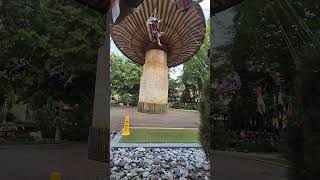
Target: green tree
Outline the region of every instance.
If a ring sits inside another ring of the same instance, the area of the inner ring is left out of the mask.
[[[237,9],[238,13],[236,19],[236,35],[232,45],[230,56],[232,68],[240,75],[243,85],[240,91],[232,102],[233,106],[231,116],[231,121],[242,125],[237,128],[244,128],[247,120],[254,117],[256,106],[255,96],[252,90],[259,85],[265,88],[267,83],[265,79],[264,71],[268,68],[272,71],[279,72],[285,78],[286,83],[282,85],[283,92],[288,96],[294,87],[293,82],[295,78],[297,61],[302,53],[301,49],[304,45],[314,41],[310,36],[310,31],[314,31],[319,26],[319,22],[315,19],[316,11],[314,4],[310,1],[293,1],[289,0],[279,1],[260,1],[248,0],[238,6]],[[263,93],[269,114],[271,112],[273,104],[273,93],[267,89],[263,89]]]
[[[133,63],[123,56],[116,54],[111,54],[111,81],[112,95],[118,95],[120,96],[122,101],[126,104],[137,105],[139,93],[140,79],[142,72],[142,67],[138,65]]]
[[[21,0],[17,1],[4,1],[2,7],[4,18],[1,36],[1,48],[4,50],[0,53],[1,63],[0,77],[1,83],[1,94],[5,94],[12,88],[19,98],[26,103],[31,103],[33,111],[37,112],[47,106],[49,102],[62,100],[67,104],[73,105],[78,104],[84,104],[88,108],[85,112],[89,115],[92,110],[92,105],[95,75],[97,50],[104,40],[104,17],[86,7],[85,8],[73,1],[68,1],[46,0],[42,1]],[[24,66],[17,71],[10,71],[21,64]],[[91,117],[84,116],[90,123]],[[38,121],[46,121],[41,118],[37,118]]]
[[[182,88],[182,83],[179,78],[175,79],[169,76],[169,80],[168,95],[168,99],[169,103],[171,103],[173,108],[180,108],[181,104],[181,100],[179,87],[180,88]]]
[[[210,19],[208,19],[206,23],[206,31],[204,41],[201,47],[194,57],[190,59],[190,60],[183,64],[183,73],[181,77],[181,81],[184,85],[185,89],[182,95],[181,100],[183,103],[191,103],[198,104],[197,100],[199,100],[201,95],[201,92],[203,88],[203,82],[209,78],[209,63],[208,52],[210,44]],[[199,42],[194,42],[197,43],[201,43]]]

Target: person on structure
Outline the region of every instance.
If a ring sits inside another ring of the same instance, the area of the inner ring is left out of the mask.
[[[157,25],[163,20],[158,20],[158,19],[154,17],[150,17],[147,21],[147,26],[149,34],[149,37],[150,41],[155,42],[157,42],[159,46],[163,46],[162,45],[160,41],[160,38],[163,34],[164,33],[159,31],[161,30],[159,30]]]

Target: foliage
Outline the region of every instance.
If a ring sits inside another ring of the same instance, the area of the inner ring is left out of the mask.
[[[138,65],[133,63],[123,56],[116,54],[111,54],[111,89],[112,95],[119,95],[120,97],[120,101],[121,101],[126,104],[128,103],[132,105],[137,105],[139,93],[140,79],[142,72],[142,67]]]
[[[179,78],[177,79],[175,79],[170,76],[169,75],[169,79],[168,96],[168,101],[173,104],[173,108],[176,108],[178,104],[179,105],[181,101],[179,100],[181,100],[180,93],[180,88],[182,88],[182,83]]]
[[[210,83],[210,70],[208,52],[210,45],[210,17],[206,24],[206,33],[204,43],[199,51],[192,60],[184,64],[184,72],[182,77],[182,81],[186,88],[186,92],[190,87],[194,91],[198,91],[200,100],[199,107],[201,123],[199,128],[200,132],[200,141],[208,158],[209,158],[209,154],[210,148],[213,144],[213,137],[211,129],[212,125],[211,107],[212,99],[210,95],[211,86]]]
[[[64,123],[64,130],[62,135],[64,139],[75,141],[87,140],[88,136],[89,128],[87,128],[91,125],[90,120],[92,116],[92,111],[91,107],[88,107],[88,104],[81,104],[79,105],[75,105],[72,110],[71,112],[67,112],[67,117],[68,121]]]
[[[87,7],[85,9],[79,4],[73,1],[42,0],[44,1],[19,0],[17,1],[4,1],[2,7],[4,18],[2,17],[3,28],[1,28],[1,42],[0,46],[2,50],[0,54],[1,63],[0,68],[0,97],[5,97],[12,89],[19,98],[19,101],[32,104],[32,110],[35,111],[36,119],[46,135],[52,137],[52,127],[47,123],[52,121],[50,114],[50,101],[56,101],[61,100],[70,105],[79,104],[89,108],[82,112],[87,112],[86,121],[90,122],[91,118],[87,116],[91,110],[94,91],[96,60],[97,50],[104,40],[104,22],[102,16]],[[58,77],[51,75],[57,73]]]
[[[198,103],[200,99],[204,81],[209,78],[209,63],[208,52],[210,44],[210,19],[208,19],[206,23],[206,31],[204,41],[198,52],[195,55],[195,56],[185,63],[183,65],[183,73],[181,77],[181,81],[184,87],[184,90],[181,96],[181,103],[185,103],[192,107],[193,106],[192,110],[193,109],[198,109]],[[199,42],[194,42],[197,43],[201,43]]]
[[[256,98],[253,89],[259,85],[266,88],[266,82],[264,72],[267,68],[272,71],[279,72],[285,80],[285,84],[281,86],[282,90],[285,94],[285,102],[287,102],[287,96],[292,90],[294,86],[293,82],[296,74],[297,59],[301,56],[301,49],[304,45],[312,42],[309,31],[314,31],[319,24],[313,16],[307,14],[316,11],[312,5],[311,1],[258,1],[248,0],[237,7],[238,14],[235,20],[236,24],[235,29],[236,34],[231,47],[230,54],[230,58],[233,70],[237,72],[240,76],[242,81],[242,88],[233,98],[231,104],[231,114],[230,121],[236,123],[231,126],[236,129],[243,129],[249,119],[259,119],[256,109]],[[273,93],[264,88],[262,92],[267,108],[267,114],[270,115],[273,110]],[[309,29],[305,29],[306,25]]]
[[[207,156],[208,159],[209,157],[210,148],[214,146],[212,126],[213,125],[213,121],[211,111],[212,97],[210,94],[210,85],[209,80],[205,80],[207,81],[204,81],[204,87],[202,91],[202,96],[200,102],[200,109],[199,107],[200,115],[200,119],[201,121],[199,129],[200,133],[200,141],[205,152]]]
[[[214,55],[214,60],[213,64],[215,72],[213,78],[223,78],[229,73],[233,71],[237,72],[241,77],[242,85],[241,90],[236,94],[231,96],[229,119],[231,129],[244,129],[248,128],[248,120],[253,119],[259,119],[256,109],[256,98],[253,92],[253,88],[259,85],[265,86],[264,71],[267,67],[272,71],[280,72],[287,82],[282,87],[286,95],[284,100],[287,104],[289,96],[299,97],[300,101],[296,104],[299,110],[297,114],[294,118],[289,120],[290,124],[303,119],[308,123],[302,126],[291,125],[289,129],[289,156],[292,166],[293,179],[307,179],[306,174],[313,174],[313,180],[320,176],[316,175],[317,169],[316,161],[318,152],[312,150],[317,144],[317,124],[312,122],[313,117],[317,117],[317,112],[316,107],[319,107],[316,100],[306,100],[318,96],[310,93],[317,93],[317,74],[311,69],[319,66],[315,62],[315,55],[313,63],[305,63],[309,58],[304,55],[304,47],[315,46],[318,40],[314,35],[318,32],[320,27],[317,8],[319,8],[319,4],[311,0],[304,1],[300,0],[268,1],[262,1],[248,0],[236,7],[237,15],[234,20],[235,24],[235,36],[230,46],[219,47],[220,52]],[[273,101],[271,93],[264,89],[263,92],[269,115]],[[216,107],[212,108],[214,113],[220,113]],[[287,151],[286,148],[280,148],[280,151]],[[263,151],[268,148],[259,146]],[[304,104],[311,101],[315,104]],[[301,88],[293,93],[294,89]],[[216,82],[217,79],[213,79],[212,82]],[[305,97],[300,95],[305,93]],[[226,63],[221,65],[222,62]]]
[[[35,118],[37,125],[39,128],[41,132],[42,137],[45,138],[53,139],[55,134],[55,122],[54,124],[55,116],[55,108],[53,103],[54,103],[52,99],[48,99],[45,105],[40,108],[39,107],[36,111],[35,109]]]

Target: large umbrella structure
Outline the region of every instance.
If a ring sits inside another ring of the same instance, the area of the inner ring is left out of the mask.
[[[205,31],[205,18],[200,5],[195,5],[186,11],[180,11],[173,2],[172,0],[144,0],[138,8],[138,12],[133,13],[129,15],[119,24],[112,27],[111,35],[116,45],[123,54],[131,60],[138,64],[143,65],[143,73],[140,82],[140,87],[138,107],[138,112],[153,113],[161,113],[166,111],[168,100],[168,68],[176,66],[191,59],[201,46],[204,39]],[[146,22],[153,14],[162,21],[159,25],[159,30],[164,33],[161,39],[162,46],[150,41],[146,26]]]

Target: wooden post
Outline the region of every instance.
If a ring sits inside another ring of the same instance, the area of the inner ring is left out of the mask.
[[[168,98],[168,73],[167,58],[167,54],[165,51],[157,49],[151,49],[146,52],[146,58],[145,63],[143,67],[143,73],[140,82],[139,100],[138,105],[138,111],[145,113],[161,113],[166,112],[167,108]]]
[[[99,49],[98,54],[96,76],[95,91],[93,113],[93,118],[92,125],[89,130],[88,145],[88,158],[92,160],[103,162],[109,162],[109,158],[110,146],[109,148],[110,140],[110,10],[107,16],[106,26],[106,30],[105,45]]]

